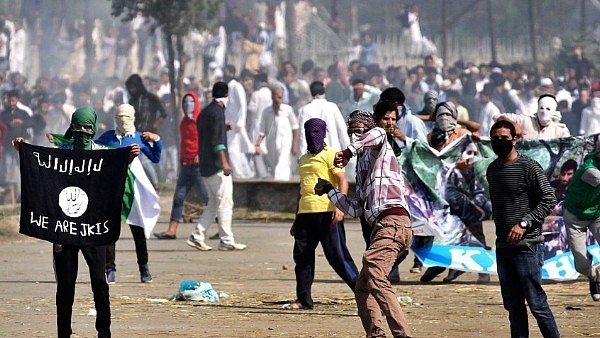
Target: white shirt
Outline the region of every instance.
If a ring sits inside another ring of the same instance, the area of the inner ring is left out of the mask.
[[[325,121],[327,126],[327,131],[325,141],[326,144],[338,151],[345,149],[349,145],[350,141],[347,132],[347,127],[343,117],[338,107],[335,103],[327,101],[326,99],[316,98],[299,110],[299,153],[302,154],[307,151],[307,146],[304,127],[304,123],[311,118],[319,118]]]
[[[489,137],[491,127],[494,122],[494,118],[500,115],[500,109],[491,101],[481,107],[480,112],[480,121],[479,119],[480,127],[479,132],[482,140],[490,140],[490,135]]]
[[[525,134],[523,136],[524,139],[540,139],[545,140],[570,136],[570,133],[567,127],[563,123],[550,122],[550,124],[542,128],[541,127],[536,116],[529,116],[511,113],[501,114],[518,125],[519,125]]]
[[[250,140],[254,142],[258,139],[259,133],[259,129],[260,123],[262,119],[262,114],[264,110],[268,107],[272,105],[272,97],[270,89],[265,86],[252,93],[250,100],[247,106],[248,132]]]

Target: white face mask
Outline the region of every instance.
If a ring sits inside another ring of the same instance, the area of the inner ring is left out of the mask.
[[[122,135],[131,134],[135,133],[134,117],[120,115],[115,117],[116,127],[117,131]]]
[[[600,109],[600,97],[593,97],[591,100],[591,102],[592,108],[596,109]]]
[[[215,100],[218,102],[222,102],[224,106],[227,106],[228,98],[226,97],[222,97],[224,98],[216,98]]]
[[[358,140],[363,135],[355,134],[357,133],[352,133],[350,137],[350,142],[354,142]]]
[[[192,96],[188,95],[184,97],[183,104],[182,104],[185,115],[190,119],[194,119],[193,115],[194,113],[195,104],[194,99]]]
[[[545,126],[549,125],[553,118],[556,113],[557,105],[556,100],[551,97],[545,97],[538,101],[538,106],[537,117],[540,125]]]

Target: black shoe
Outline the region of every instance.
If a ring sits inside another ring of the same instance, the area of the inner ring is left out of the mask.
[[[153,280],[149,270],[148,264],[144,264],[139,266],[140,274],[140,281],[143,283],[149,283]]]
[[[450,269],[447,276],[443,279],[443,283],[448,283],[454,280],[464,273],[464,271]]]
[[[600,280],[599,282],[600,276],[600,272],[597,267],[595,273],[596,274],[596,278],[591,278],[589,281],[589,286],[590,294],[593,300],[596,301],[600,301]]]
[[[435,267],[429,267],[421,277],[420,280],[422,282],[429,282],[432,280],[445,270],[447,268],[442,267],[438,267],[434,266]]]

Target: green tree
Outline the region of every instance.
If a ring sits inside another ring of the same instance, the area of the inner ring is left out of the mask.
[[[159,0],[111,0],[111,14],[115,17],[122,17],[122,21],[130,21],[138,15],[153,19],[161,29],[164,36],[167,53],[169,80],[171,87],[171,106],[175,108],[173,113],[179,116],[180,109],[177,109],[181,93],[183,76],[185,72],[186,60],[184,53],[183,38],[194,29],[201,31],[207,29],[215,20],[215,15],[223,2],[222,0],[175,0],[171,1]],[[179,69],[175,75],[175,57],[179,62]],[[175,135],[178,135],[176,124],[175,126]]]

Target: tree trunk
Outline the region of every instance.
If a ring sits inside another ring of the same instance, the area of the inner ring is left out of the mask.
[[[167,64],[169,77],[169,81],[171,89],[171,96],[170,100],[171,102],[171,106],[175,110],[167,113],[170,114],[175,114],[176,111],[178,111],[176,104],[176,86],[177,86],[175,70],[175,59],[174,36],[170,30],[164,29],[164,36],[165,42],[167,49],[167,58],[168,56]],[[174,128],[173,132],[177,141],[177,144],[179,144],[179,131],[176,123],[174,123]],[[174,118],[173,121],[177,121],[179,120]]]
[[[497,61],[497,57],[496,42],[494,26],[493,15],[491,0],[487,0],[488,23],[488,24],[490,36],[491,52],[491,58],[493,61]]]
[[[533,63],[537,65],[538,59],[537,55],[536,36],[536,28],[535,13],[535,9],[533,0],[528,0],[528,4],[529,26],[530,34],[531,54]]]
[[[92,33],[94,26],[94,19],[90,10],[90,0],[85,0],[84,10],[85,26],[84,48],[85,52],[85,72],[83,78],[87,80],[91,80],[97,72],[95,68],[96,64],[95,49],[94,43],[92,37]]]
[[[448,18],[447,11],[448,13],[447,6],[447,0],[442,0],[442,27],[441,31],[442,35],[442,58],[444,62],[448,62],[447,54],[448,52],[448,43],[447,39],[448,23],[447,16]]]
[[[291,0],[286,0],[285,23],[286,21],[286,52],[285,50],[287,60],[294,60],[294,52],[296,48],[296,30],[295,9],[294,5],[295,1]],[[281,60],[278,62],[281,63]]]

